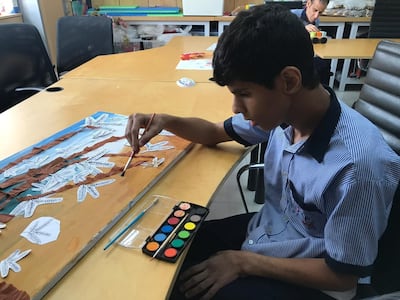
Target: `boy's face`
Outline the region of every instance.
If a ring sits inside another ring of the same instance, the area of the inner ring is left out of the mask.
[[[326,9],[326,5],[322,4],[320,0],[307,0],[306,5],[306,14],[309,21],[309,22],[314,23],[316,19],[318,19],[321,13]]]
[[[278,126],[287,120],[290,106],[289,99],[280,93],[275,89],[268,89],[261,85],[249,82],[237,81],[232,84],[227,86],[230,91],[234,96],[233,105],[232,109],[234,113],[242,113],[245,119],[250,120],[253,126],[259,125],[258,126],[265,130],[269,130]]]

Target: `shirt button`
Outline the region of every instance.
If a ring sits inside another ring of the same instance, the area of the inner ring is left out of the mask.
[[[254,243],[254,241],[252,240],[250,240],[248,241],[249,245],[255,244]]]

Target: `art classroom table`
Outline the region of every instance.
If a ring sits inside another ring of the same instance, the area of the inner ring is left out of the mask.
[[[192,79],[196,82],[209,82],[209,78],[212,77],[212,70],[177,70],[176,67],[180,60],[181,54],[191,52],[205,52],[205,58],[211,59],[212,55],[212,50],[206,50],[211,46],[217,42],[217,37],[191,36],[178,36],[171,39],[169,43],[161,47],[139,51],[99,56],[65,74],[62,78],[85,78],[118,79],[142,80],[153,81],[170,81],[174,82],[183,77],[188,77]]]
[[[349,72],[351,59],[371,59],[373,56],[376,48],[378,44],[382,39],[376,38],[360,38],[358,39],[329,39],[326,44],[314,44],[314,48],[315,54],[321,58],[326,59],[344,59],[341,79],[339,85],[339,91],[344,91],[346,83],[350,80],[346,78]],[[400,42],[400,39],[388,39],[395,41]],[[336,72],[336,63],[335,68],[332,71],[334,75]]]
[[[368,26],[370,21],[370,17],[356,17],[334,16],[326,16],[324,15],[320,17],[320,27],[336,27],[335,36],[338,40],[339,39],[343,38],[344,31],[346,23],[351,24],[351,34],[353,34],[353,28],[358,29],[359,26]],[[222,16],[218,17],[214,17],[214,21],[218,21],[218,36],[222,34],[224,27],[229,25],[235,17],[233,16]]]
[[[341,40],[331,39],[325,44],[314,44],[314,48],[315,54],[324,59],[332,59],[336,58],[341,59],[350,59],[354,58],[371,59],[379,42],[383,40],[379,38],[360,38],[358,39],[343,39]],[[395,41],[400,42],[400,39],[388,39]]]
[[[125,217],[80,259],[79,252],[87,241],[87,230],[100,216],[90,209],[91,202],[85,200],[79,211],[69,209],[69,205],[63,201],[61,205],[43,205],[38,207],[34,216],[54,216],[60,220],[63,226],[58,240],[44,245],[35,245],[18,236],[29,220],[20,217],[12,219],[0,237],[0,253],[9,253],[17,248],[21,250],[32,249],[32,254],[18,262],[23,270],[18,273],[12,272],[3,280],[27,292],[34,299],[39,299],[53,286],[44,299],[165,299],[181,262],[173,264],[157,260],[152,260],[138,249],[134,250],[115,245],[106,251],[102,251],[113,231],[127,221]],[[226,119],[231,113],[231,95],[228,90],[211,83],[199,83],[191,88],[180,88],[173,82],[154,82],[123,80],[80,79],[63,79],[53,85],[63,87],[61,92],[50,92],[42,91],[23,102],[0,114],[0,125],[8,130],[0,130],[0,139],[8,145],[0,147],[0,159],[3,159],[98,111],[106,111],[127,115],[135,111],[177,114],[181,116],[199,116],[214,121]],[[207,206],[212,195],[244,152],[243,148],[234,143],[226,143],[214,148],[196,145],[145,194],[143,199],[148,195],[161,194]],[[134,170],[129,169],[124,180],[117,179],[113,184],[113,192],[104,195],[111,199],[119,197],[118,202],[131,201],[130,189],[136,182]],[[5,250],[7,236],[13,236],[15,242]],[[86,226],[76,226],[83,216],[87,216]]]

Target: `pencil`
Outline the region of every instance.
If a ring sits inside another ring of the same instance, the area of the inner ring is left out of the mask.
[[[107,249],[119,239],[128,229],[139,221],[145,214],[148,210],[158,203],[159,199],[158,196],[150,205],[141,212],[130,222],[113,238],[110,240],[104,248],[103,250],[105,250]]]
[[[136,153],[133,150],[128,160],[124,167],[123,171],[121,172],[120,176],[124,176],[127,169],[132,161],[132,160]],[[144,134],[149,128],[150,127],[153,120],[156,114],[154,113],[153,113],[150,118],[142,134],[142,137]]]

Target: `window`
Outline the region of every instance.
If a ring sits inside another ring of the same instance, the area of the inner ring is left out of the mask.
[[[0,15],[7,15],[13,13],[19,13],[19,9],[17,0],[0,0]]]

